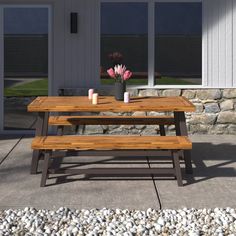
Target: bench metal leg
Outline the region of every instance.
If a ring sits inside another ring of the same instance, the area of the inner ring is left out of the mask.
[[[52,153],[46,152],[45,154],[43,168],[41,180],[41,184],[40,185],[41,187],[45,187],[47,178],[48,178],[48,169],[50,164],[51,154]]]
[[[173,155],[175,170],[177,180],[178,186],[183,186],[182,177],[180,165],[180,159],[179,161],[180,156],[178,151],[173,151]]]
[[[187,126],[186,123],[185,113],[183,112],[174,112],[175,123],[176,133],[177,136],[188,136]],[[187,174],[191,174],[193,173],[191,157],[191,151],[187,150],[184,150],[183,152],[185,164],[185,170]]]
[[[160,129],[160,135],[162,136],[166,136],[165,128],[164,125],[159,125]]]
[[[38,113],[38,115],[36,129],[35,136],[43,136],[47,135],[48,129],[48,120],[49,114],[48,112],[42,113],[44,112],[42,112]],[[41,152],[38,150],[34,150],[33,152],[31,166],[31,174],[37,174],[38,164],[40,158]]]

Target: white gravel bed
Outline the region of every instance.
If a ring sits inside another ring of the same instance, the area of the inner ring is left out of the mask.
[[[42,210],[37,210],[33,208],[26,208],[23,210],[11,210],[0,211],[0,235],[5,236],[9,235],[24,236],[36,235],[39,236],[61,236],[96,235],[121,235],[125,236],[134,235],[160,235],[165,236],[169,235],[176,236],[193,236],[204,235],[215,236],[213,235],[221,236],[225,235],[236,236],[236,209],[229,208],[223,209],[219,208],[211,209],[197,209],[165,210],[157,211],[159,210],[148,209],[147,211],[112,209],[73,210],[62,207],[58,211]]]

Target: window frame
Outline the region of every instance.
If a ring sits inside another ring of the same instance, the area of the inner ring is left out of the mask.
[[[101,51],[101,3],[110,3],[114,2],[114,3],[118,2],[122,3],[129,2],[143,2],[148,4],[148,85],[129,85],[128,87],[132,89],[146,89],[150,88],[154,89],[183,88],[181,89],[188,88],[203,88],[207,86],[206,68],[205,67],[207,58],[206,41],[203,36],[204,28],[204,9],[202,0],[127,0],[99,0],[99,15],[98,13],[99,19],[99,46],[100,50],[99,51],[99,65],[101,65],[101,59],[100,55]],[[202,2],[202,81],[201,85],[155,85],[155,28],[155,4],[159,2],[182,2],[180,3],[189,2]],[[101,87],[111,87],[108,85],[102,85],[100,77],[99,75],[99,83]]]

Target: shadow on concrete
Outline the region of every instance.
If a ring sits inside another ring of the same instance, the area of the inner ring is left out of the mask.
[[[194,143],[193,146],[192,156],[193,164],[193,175],[189,175],[185,174],[182,168],[183,178],[186,182],[185,186],[215,178],[228,177],[236,177],[236,145],[228,143],[214,145],[211,143]],[[86,166],[88,169],[90,165],[101,165],[101,167],[108,167],[112,164],[121,167],[125,167],[136,164],[136,165],[147,164],[147,160],[140,161],[140,157],[132,157],[132,161],[130,161],[130,157],[114,157],[113,159],[91,162],[85,162],[81,163],[73,162],[67,162],[63,161],[63,166],[64,164],[71,165],[67,168],[75,168],[82,167]],[[75,178],[75,175],[62,175],[64,176],[50,177],[55,179],[57,184],[65,183],[68,181],[72,181],[91,180],[97,181],[129,180],[143,180],[144,175],[133,176],[127,175],[115,176],[99,175],[86,175]],[[169,167],[173,164],[168,157],[150,157],[150,168],[159,167]],[[169,180],[174,178],[170,177],[164,175],[155,175],[153,180]],[[153,177],[153,175],[146,175],[146,177]],[[184,162],[182,161],[182,167],[184,166]],[[70,176],[74,178],[70,180]]]
[[[214,145],[211,143],[194,143],[193,146],[192,156],[193,164],[193,175],[186,175],[182,168],[183,178],[186,182],[185,186],[215,178],[228,177],[236,177],[236,145],[228,143]],[[139,168],[141,166],[142,168],[169,167],[173,164],[169,157],[150,157],[148,162],[146,158],[138,157],[115,157],[111,158],[111,157],[96,161],[92,161],[93,157],[89,157],[81,162],[76,162],[77,157],[69,157],[68,161],[66,156],[63,159],[63,168],[68,165],[66,168],[82,168],[86,167],[97,168],[102,167],[106,168],[123,167]],[[109,176],[105,175],[75,175],[70,174],[66,175],[51,175],[50,179],[56,181],[51,185],[77,181],[85,181],[89,180],[100,181],[129,180],[145,180],[144,175],[123,175],[118,177],[113,175]],[[31,159],[27,154],[27,157],[23,157],[22,163],[13,163],[10,165],[2,166],[1,170],[2,182],[4,179],[8,182],[15,181],[21,181],[21,178],[17,178],[17,175],[22,173],[27,172],[30,178],[30,163]],[[169,180],[174,178],[163,175],[159,176],[155,175],[153,180]],[[5,178],[10,174],[14,173],[15,178]],[[146,179],[150,181],[151,174],[145,175]],[[42,161],[41,161],[39,170],[42,168]],[[182,167],[184,166],[183,160],[181,163]],[[39,174],[39,179],[42,177]]]
[[[185,175],[185,180],[186,178],[187,184],[185,185],[193,184],[199,182],[206,181],[213,178],[222,177],[236,177],[236,145],[228,144],[227,143],[215,145],[211,143],[194,143],[193,146],[192,159],[195,166],[193,175]],[[197,179],[195,178],[200,177]]]

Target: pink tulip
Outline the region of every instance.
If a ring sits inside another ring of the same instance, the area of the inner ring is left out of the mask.
[[[108,71],[107,69],[107,72],[110,77],[115,78],[115,73],[113,69],[111,67]]]
[[[123,76],[125,71],[126,71],[126,67],[122,65],[117,65],[113,68],[115,69],[115,74],[122,76]]]
[[[124,73],[123,79],[126,80],[127,80],[132,76],[132,72],[128,70],[127,69]]]

